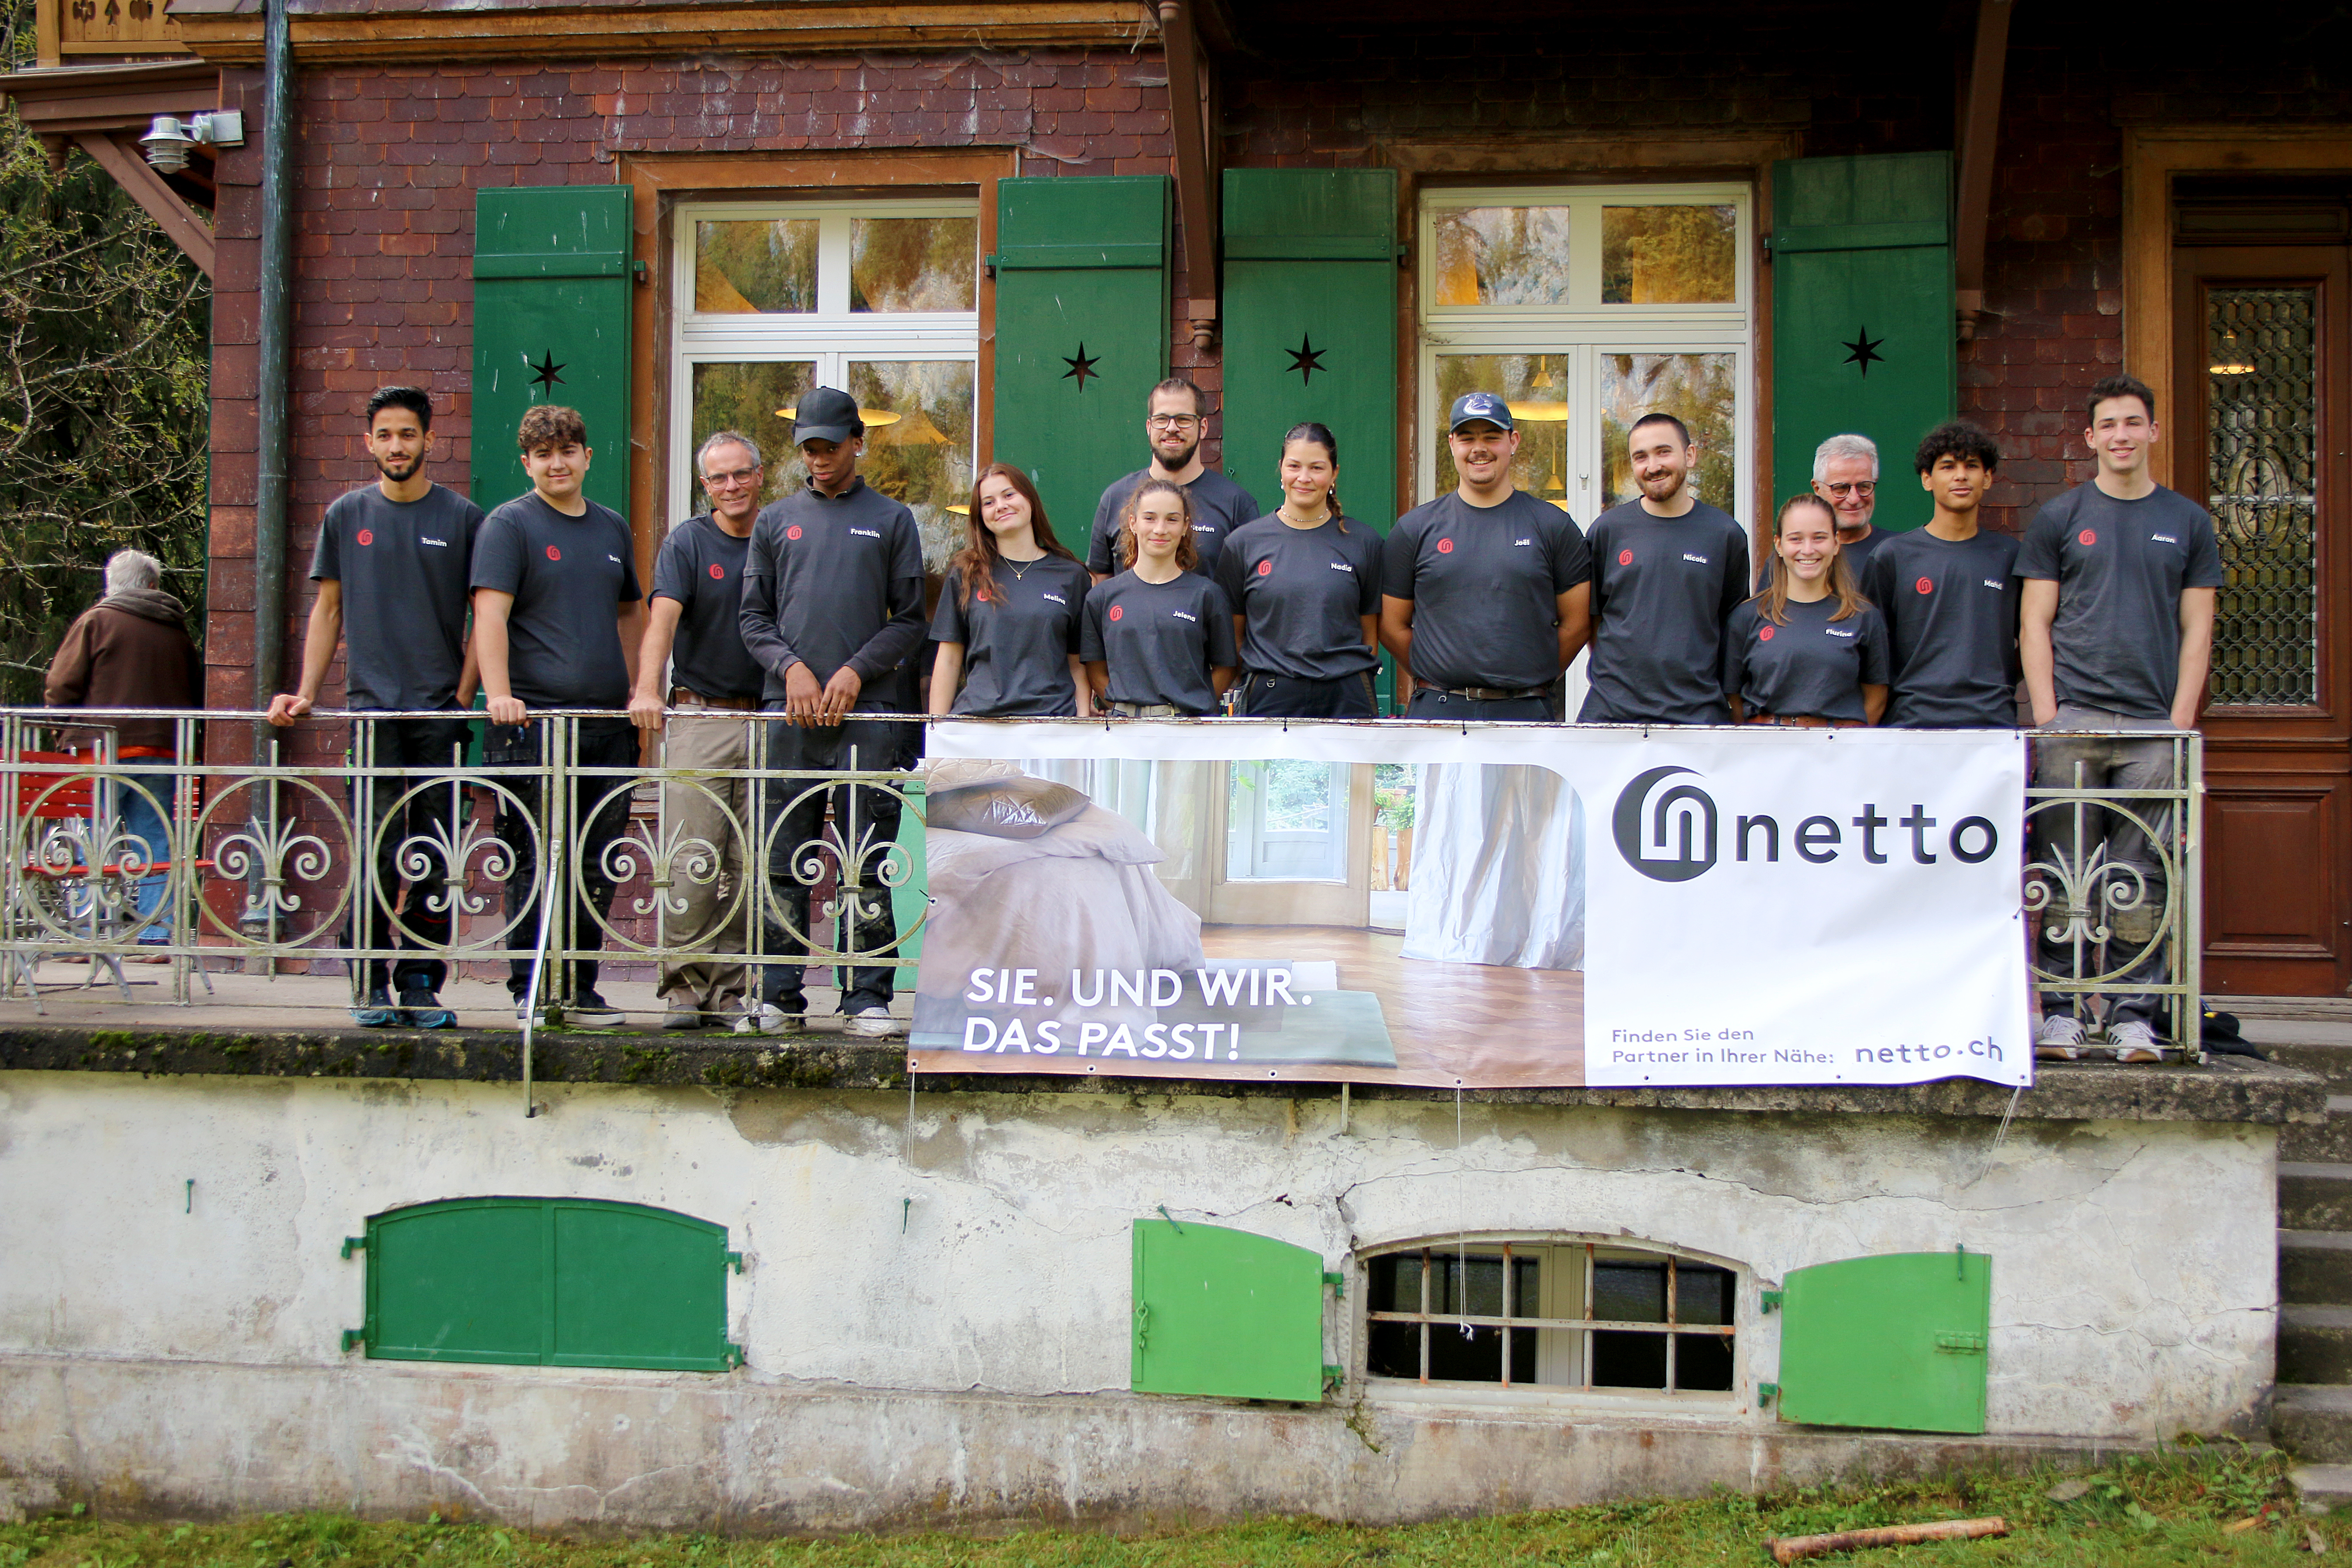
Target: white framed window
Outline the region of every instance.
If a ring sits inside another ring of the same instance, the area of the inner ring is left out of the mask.
[[[1550,1237],[1482,1237],[1400,1246],[1361,1254],[1363,1371],[1372,1394],[1630,1394],[1729,1406],[1738,1404],[1737,1268],[1667,1247]]]
[[[704,508],[692,458],[702,438],[719,428],[736,428],[760,442],[766,463],[765,501],[797,489],[805,481],[792,456],[790,410],[803,393],[820,384],[847,391],[868,414],[869,431],[861,472],[870,485],[908,503],[922,527],[927,566],[936,572],[961,541],[964,520],[947,509],[967,504],[975,468],[978,351],[979,202],[969,197],[865,200],[681,203],[674,212],[672,364],[668,514],[673,523]]]
[[[1627,471],[1624,437],[1633,419],[1655,409],[1682,416],[1701,447],[1693,488],[1700,499],[1741,515],[1753,470],[1754,198],[1748,185],[1727,184],[1441,189],[1425,193],[1419,217],[1420,325],[1417,500],[1430,500],[1456,484],[1445,439],[1445,416],[1454,397],[1473,389],[1500,393],[1512,406],[1523,438],[1515,473],[1519,487],[1564,507],[1582,524],[1637,493]]]

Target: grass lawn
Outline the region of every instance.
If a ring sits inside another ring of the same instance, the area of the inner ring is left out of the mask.
[[[541,1533],[456,1519],[418,1523],[365,1522],[335,1514],[282,1515],[214,1523],[121,1523],[80,1512],[0,1527],[0,1568],[1224,1568],[1237,1564],[1370,1565],[1384,1568],[1685,1568],[1769,1563],[1766,1539],[1901,1522],[1999,1514],[2011,1523],[2009,1537],[1832,1555],[1815,1562],[1916,1564],[2030,1565],[2282,1564],[2307,1560],[2315,1541],[2330,1553],[2352,1550],[2352,1521],[2306,1521],[2297,1513],[2284,1479],[2288,1462],[2273,1453],[2191,1448],[2121,1460],[2101,1471],[1786,1491],[1765,1496],[1634,1501],[1552,1512],[1378,1529],[1275,1518],[1216,1529],[1115,1536],[1087,1530],[1031,1529],[985,1536],[930,1534],[802,1541],[691,1534],[627,1538]]]

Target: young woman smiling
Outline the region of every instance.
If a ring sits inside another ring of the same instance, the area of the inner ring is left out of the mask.
[[[1013,466],[996,462],[981,472],[971,495],[966,542],[951,561],[929,635],[939,643],[928,708],[933,716],[1005,717],[1091,717],[1092,708],[1078,652],[1080,618],[1091,579],[1083,563],[1057,541],[1032,480]]]
[[[1280,472],[1284,499],[1276,513],[1246,524],[1228,536],[1217,562],[1216,579],[1234,606],[1235,632],[1244,669],[1240,711],[1249,716],[1371,718],[1375,713],[1370,675],[1378,667],[1377,637],[1381,588],[1381,540],[1370,529],[1343,516],[1336,496],[1337,441],[1326,426],[1310,421],[1293,427],[1285,437]]]
[[[1884,617],[1859,592],[1838,544],[1835,512],[1819,497],[1806,492],[1785,500],[1774,522],[1778,568],[1769,587],[1734,610],[1726,628],[1722,684],[1737,721],[1813,727],[1875,725],[1886,708],[1890,664],[1889,639]]]
[[[1170,481],[1148,478],[1130,494],[1119,540],[1127,569],[1097,585],[1087,598],[1080,651],[1094,691],[1113,711],[1130,717],[1200,716],[1216,712],[1234,674],[1235,658],[1232,605],[1222,589],[1198,574],[1190,505],[1184,490]]]

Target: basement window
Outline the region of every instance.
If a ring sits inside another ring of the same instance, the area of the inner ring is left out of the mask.
[[[1428,1385],[1728,1394],[1735,1386],[1735,1270],[1664,1249],[1586,1242],[1481,1240],[1398,1248],[1366,1257],[1366,1372],[1370,1378]]]

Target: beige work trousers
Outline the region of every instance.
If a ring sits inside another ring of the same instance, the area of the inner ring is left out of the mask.
[[[672,868],[671,897],[684,905],[682,911],[662,905],[659,931],[665,947],[708,946],[709,956],[664,962],[658,990],[665,1001],[692,1001],[708,1012],[721,1012],[740,1005],[750,985],[747,964],[716,961],[721,956],[744,954],[759,888],[744,879],[744,833],[758,830],[751,811],[751,780],[721,777],[664,784],[662,804],[664,841],[678,847]],[[671,716],[664,728],[663,765],[672,771],[748,768],[754,714],[705,708]],[[719,851],[719,875],[703,880],[691,863],[703,852],[686,846],[696,839]]]

